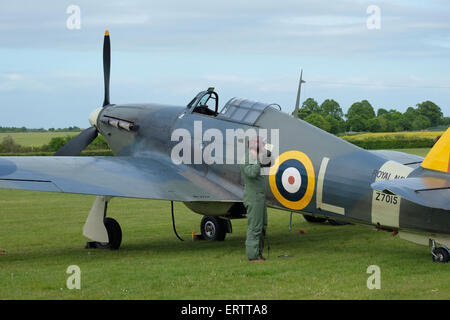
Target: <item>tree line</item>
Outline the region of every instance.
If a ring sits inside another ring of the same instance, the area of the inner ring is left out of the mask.
[[[388,110],[384,108],[378,109],[376,113],[369,101],[365,100],[353,103],[345,115],[338,102],[332,99],[327,99],[319,105],[317,101],[312,98],[308,98],[303,103],[298,112],[298,117],[303,120],[326,131],[334,134],[346,132],[386,132],[415,131],[437,126],[446,126],[450,125],[450,117],[444,117],[443,113],[440,107],[433,102],[428,100],[417,104],[415,107],[410,107],[403,113],[393,109]]]
[[[444,117],[443,113],[440,107],[433,102],[428,100],[417,104],[416,107],[410,107],[403,113],[393,109],[388,110],[384,108],[378,109],[376,113],[369,101],[363,100],[352,104],[345,115],[338,102],[332,99],[326,99],[319,105],[317,101],[312,98],[308,98],[303,102],[301,107],[298,112],[298,117],[303,120],[328,132],[335,134],[346,132],[385,132],[416,131],[438,126],[450,126],[450,117]],[[76,126],[66,128],[32,129],[24,127],[0,127],[0,133],[27,132],[78,132],[82,130]]]
[[[72,126],[64,128],[49,128],[48,130],[43,128],[36,128],[16,127],[4,127],[0,126],[0,133],[6,133],[27,132],[78,132],[82,130],[80,128],[76,126]]]

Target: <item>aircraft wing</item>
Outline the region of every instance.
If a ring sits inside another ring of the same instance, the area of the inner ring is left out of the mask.
[[[84,194],[137,198],[160,199],[178,201],[242,201],[239,195],[226,189],[223,184],[208,179],[201,173],[187,166],[178,166],[174,164],[167,158],[154,155],[150,157],[29,157],[0,157],[0,188]]]
[[[450,180],[446,179],[430,177],[413,177],[409,178],[379,181],[371,184],[372,188],[378,191],[386,192],[395,194],[415,203],[428,207],[439,209],[450,210]]]

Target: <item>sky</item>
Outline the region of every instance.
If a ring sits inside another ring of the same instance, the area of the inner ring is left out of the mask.
[[[436,0],[423,1],[409,0],[372,1],[356,0],[304,0],[252,1],[231,0],[223,1],[169,0],[47,1],[0,1],[0,126],[11,126],[37,128],[88,127],[89,113],[103,104],[103,86],[102,51],[104,30],[108,29],[111,37],[111,103],[160,103],[185,106],[199,91],[215,86],[220,98],[220,109],[230,98],[239,97],[281,105],[284,112],[292,112],[295,105],[300,69],[306,82],[302,85],[301,101],[311,97],[320,103],[327,99],[335,99],[346,113],[353,102],[367,99],[374,108],[396,109],[402,112],[426,99],[434,102],[450,117],[450,1]]]

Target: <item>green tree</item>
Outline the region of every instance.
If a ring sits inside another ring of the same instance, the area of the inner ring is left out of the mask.
[[[400,112],[393,109],[391,109],[380,117],[384,117],[387,121],[387,131],[394,132],[402,131],[404,130],[403,121],[403,114]]]
[[[325,116],[329,115],[333,117],[334,119],[339,120],[343,119],[344,114],[339,104],[339,103],[332,99],[325,99],[320,106],[320,110],[323,115]]]
[[[69,136],[61,137],[53,137],[48,144],[43,146],[42,149],[44,151],[49,151],[54,152],[58,150],[72,139],[75,137],[71,136],[67,135]]]
[[[311,113],[311,114],[307,116],[304,120],[309,123],[319,128],[328,132],[330,131],[331,127],[330,123],[328,123],[326,119],[321,115],[317,113]]]
[[[367,120],[367,129],[371,132],[381,132],[382,130],[382,124],[380,118],[381,117],[377,117]]]
[[[320,108],[317,102],[312,98],[307,98],[303,103],[298,113],[299,118],[305,120],[309,115],[314,114],[320,114],[321,112]]]
[[[428,100],[421,103],[417,104],[417,111],[419,115],[422,115],[426,117],[430,120],[431,124],[431,126],[435,126],[439,125],[443,116],[443,114],[441,110],[441,108],[431,101],[428,101]]]
[[[0,153],[22,153],[31,152],[33,148],[29,147],[25,147],[20,145],[15,142],[11,136],[5,136],[0,144]]]
[[[411,125],[411,129],[414,130],[421,130],[430,127],[431,123],[431,121],[426,117],[422,115],[418,115],[413,121]]]
[[[366,131],[367,125],[367,121],[369,121],[362,116],[357,114],[349,118],[346,123],[348,132],[349,131],[356,131],[354,132]]]
[[[352,105],[349,109],[346,116],[348,120],[356,116],[359,116],[366,120],[368,120],[375,117],[376,116],[373,108],[370,103],[366,100],[362,100],[361,102],[356,102],[352,104]]]
[[[377,118],[379,122],[381,127],[379,132],[387,132],[389,131],[388,128],[389,125],[387,119],[386,120],[384,116],[381,116],[377,117]]]
[[[332,115],[329,114],[324,117],[324,118],[329,124],[330,125],[330,129],[328,130],[327,131],[334,134],[345,132],[346,127],[345,126],[345,121],[342,119],[339,120],[332,116]]]
[[[404,129],[407,130],[413,130],[413,125],[412,125],[414,121],[419,115],[417,111],[417,110],[412,107],[409,107],[403,114],[401,121],[401,123]]]
[[[106,140],[102,135],[98,135],[94,141],[87,147],[87,149],[92,150],[102,150],[109,149],[109,146]]]
[[[389,112],[385,109],[383,108],[379,108],[381,109],[378,109],[377,113],[377,117],[381,116]]]

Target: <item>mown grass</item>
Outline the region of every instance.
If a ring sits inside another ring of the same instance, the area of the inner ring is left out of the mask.
[[[269,209],[269,226],[268,239],[270,246],[269,260],[261,264],[248,263],[244,249],[246,220],[233,220],[234,232],[223,242],[191,241],[190,233],[199,229],[200,216],[191,213],[181,204],[175,205],[178,230],[185,242],[177,240],[171,230],[169,202],[126,199],[113,199],[108,214],[121,222],[124,236],[122,248],[118,251],[83,249],[85,239],[81,234],[83,222],[95,197],[5,190],[0,193],[1,214],[0,243],[6,254],[0,256],[0,299],[7,299],[375,299],[448,298],[450,294],[450,270],[447,265],[432,263],[428,248],[415,245],[367,227],[351,225],[341,227],[307,224],[301,216],[295,215],[293,231],[288,231],[288,213]],[[81,269],[81,290],[69,290],[66,286],[66,270],[69,265],[78,265]],[[374,264],[381,267],[381,290],[369,290],[366,286],[368,266]],[[293,255],[288,258],[277,258],[283,254]],[[296,233],[300,229],[308,230],[306,234]]]
[[[426,156],[431,149],[432,148],[407,148],[403,149],[393,149],[391,150],[397,151],[414,154],[417,155],[424,157]]]
[[[0,299],[448,299],[450,295],[450,269],[448,264],[432,263],[429,248],[413,244],[366,226],[350,225],[336,227],[326,224],[308,224],[301,215],[294,215],[293,231],[288,232],[289,212],[270,209],[268,236],[270,254],[265,250],[268,261],[261,263],[247,262],[244,249],[246,220],[233,220],[233,231],[224,242],[191,241],[191,232],[198,232],[201,216],[192,213],[181,203],[175,204],[177,230],[186,241],[181,242],[173,235],[169,201],[159,201],[115,198],[111,201],[108,214],[121,222],[123,234],[122,248],[118,251],[87,249],[82,248],[87,240],[81,234],[83,224],[94,200],[93,196],[71,195],[12,190],[0,190],[0,248],[6,251],[0,258]],[[66,288],[67,268],[70,264],[81,267],[81,290],[70,290]],[[366,271],[369,265],[378,265],[381,269],[381,290],[369,290],[365,284],[369,275]],[[297,233],[299,229],[306,230],[306,234]],[[278,258],[287,253],[289,258]]]
[[[247,262],[244,250],[246,220],[233,220],[233,231],[224,242],[191,241],[190,234],[199,228],[200,216],[191,213],[181,204],[175,204],[177,228],[185,241],[181,242],[172,234],[169,202],[129,199],[112,199],[108,215],[121,222],[123,233],[123,247],[117,251],[84,249],[85,238],[81,234],[83,222],[95,197],[6,190],[1,190],[0,247],[7,252],[0,256],[0,299],[416,299],[444,299],[450,297],[450,270],[448,265],[432,263],[428,248],[406,242],[387,233],[362,226],[351,225],[339,227],[309,224],[299,215],[294,216],[293,230],[288,232],[289,214],[276,210],[269,210],[268,240],[270,245],[270,253],[268,262],[258,264]],[[369,290],[366,286],[368,266],[374,264],[381,268],[381,290]],[[81,269],[81,290],[68,290],[66,268],[71,265],[78,265]],[[277,258],[284,254],[290,254],[290,258]],[[306,229],[306,234],[296,233],[300,229]]]

